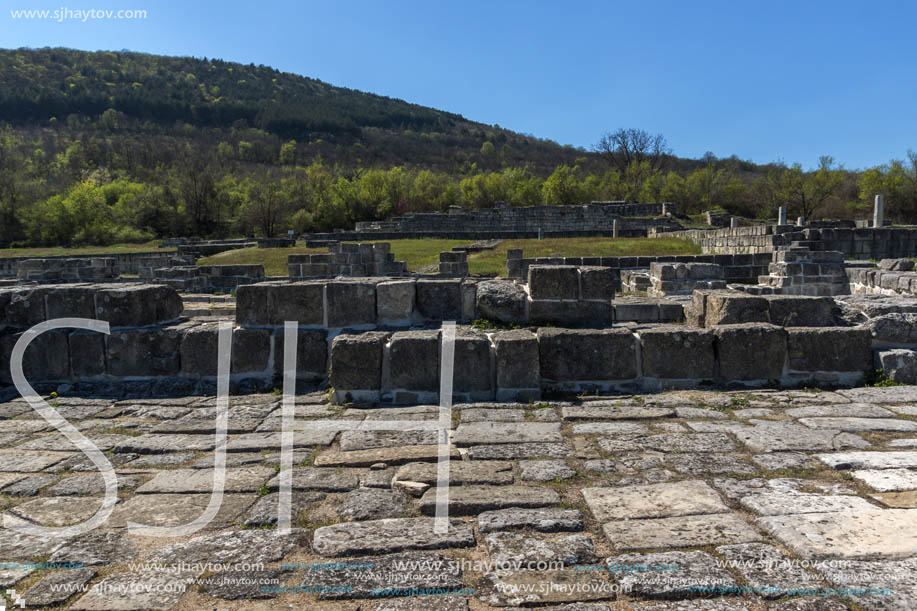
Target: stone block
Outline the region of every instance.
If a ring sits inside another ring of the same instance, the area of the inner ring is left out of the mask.
[[[917,344],[917,314],[911,313],[892,313],[871,317],[863,326],[869,330],[874,340],[891,344],[905,345],[910,344]]]
[[[337,328],[341,327],[374,324],[376,320],[376,291],[374,283],[336,280],[326,283],[327,299],[327,327]]]
[[[383,351],[389,337],[389,333],[379,332],[365,332],[358,334],[342,334],[333,339],[331,351],[330,382],[336,392],[360,390],[377,391],[381,389]]]
[[[283,325],[285,321],[297,321],[300,325],[315,326],[322,326],[324,322],[324,283],[318,282],[300,282],[285,284],[264,284],[246,285],[237,289],[237,318],[242,301],[238,296],[251,287],[266,286],[267,303],[257,299],[247,299],[244,304],[256,307],[265,308],[268,312],[267,325]]]
[[[91,319],[95,318],[94,296],[95,288],[89,287],[75,287],[49,287],[45,296],[48,319],[74,317]]]
[[[668,379],[712,379],[716,374],[713,333],[707,330],[693,329],[679,326],[647,328],[639,333],[644,376]]]
[[[490,280],[476,284],[476,317],[506,323],[518,323],[526,321],[526,293],[521,285],[507,280]]]
[[[631,379],[636,377],[637,370],[635,337],[626,329],[584,330],[552,328],[538,328],[540,374],[543,379],[554,381],[606,381]]]
[[[414,279],[408,280],[397,280],[382,282],[376,285],[376,314],[378,322],[392,322],[409,321],[413,315],[416,291]]]
[[[185,329],[181,340],[180,351],[181,374],[188,377],[212,377],[217,375],[218,349],[218,323],[207,323],[190,327]]]
[[[439,390],[440,378],[440,364],[441,346],[439,330],[395,332],[392,336],[390,351],[391,361],[390,371],[392,388],[415,391],[426,391],[435,392]]]
[[[492,337],[495,355],[497,396],[498,400],[522,400],[518,395],[522,392],[523,397],[540,388],[540,362],[538,337],[533,333],[526,330],[497,331]]]
[[[579,281],[577,268],[573,266],[557,265],[534,265],[529,267],[528,278],[529,294],[533,300],[576,300],[579,296]]]
[[[732,292],[716,292],[707,293],[704,308],[705,315],[704,320],[704,326],[708,327],[716,325],[737,324],[759,322],[769,322],[768,302],[762,297],[746,295]]]
[[[436,280],[432,279],[418,279],[416,283],[416,307],[421,316],[426,320],[439,321],[453,321],[460,320],[462,316],[462,279],[454,279]]]
[[[153,327],[142,329],[126,329],[114,331],[106,338],[106,367],[109,374],[116,377],[169,376],[178,374],[180,367],[180,350],[182,330],[190,325],[178,325],[173,327]],[[215,350],[211,358],[215,361]]]
[[[456,393],[472,393],[472,397],[476,400],[486,400],[492,398],[493,388],[493,377],[491,365],[491,342],[484,333],[468,327],[462,327],[457,329],[454,348],[454,361],[453,388]]]
[[[572,327],[597,327],[610,326],[614,320],[614,307],[611,301],[560,301],[534,300],[529,303],[529,320],[535,324],[553,324]]]
[[[326,378],[328,367],[328,356],[327,333],[322,330],[299,329],[297,336],[296,367],[296,375],[297,379],[312,381],[319,381]],[[284,330],[280,329],[274,333],[274,363],[276,376],[282,377],[285,365],[284,360]]]
[[[886,376],[897,383],[911,385],[917,384],[917,351],[904,349],[893,349],[879,352],[878,357],[882,369]]]
[[[47,320],[45,302],[46,289],[42,288],[35,289],[19,289],[12,291],[6,304],[3,318],[6,325],[17,327],[30,327]]]
[[[272,352],[272,331],[268,329],[244,328],[234,329],[232,337],[231,374],[259,374],[273,377],[274,370],[270,367]],[[212,358],[214,365],[217,361],[215,352]]]
[[[99,332],[80,330],[70,332],[68,341],[69,349],[71,374],[75,379],[88,378],[105,374],[105,336]]]
[[[607,301],[613,299],[615,291],[616,277],[613,269],[604,267],[592,266],[584,266],[579,269],[580,274],[581,292],[580,298],[584,300],[600,300]]]
[[[70,375],[68,341],[68,330],[53,330],[40,334],[31,341],[23,354],[22,367],[26,380],[33,384],[42,381],[55,381],[68,379]],[[12,385],[12,376],[10,368],[10,361],[15,344],[25,333],[17,333],[0,336],[0,382]]]
[[[715,342],[714,347],[717,360],[718,376],[724,381],[779,380],[782,376],[787,353],[787,332],[783,328],[773,325],[761,323],[747,323],[743,324],[719,325],[714,328]]]
[[[810,371],[867,372],[873,368],[873,356],[871,344],[871,335],[868,329],[862,328],[794,328],[788,329],[789,369],[800,371]]]
[[[834,299],[827,297],[769,295],[761,297],[766,301],[769,315],[769,321],[773,324],[788,327],[807,327],[836,326],[835,314],[840,312]]]
[[[177,292],[170,287],[159,285],[121,285],[116,288],[104,288],[97,291],[95,296],[96,318],[109,322],[112,327],[127,326],[147,326],[177,320],[183,309],[183,303]]]

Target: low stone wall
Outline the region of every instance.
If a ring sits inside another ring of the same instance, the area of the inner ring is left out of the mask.
[[[439,274],[445,276],[463,277],[468,275],[468,271],[467,252],[462,250],[447,251],[440,252],[439,257]]]
[[[849,280],[851,293],[860,294],[895,295],[917,296],[917,272],[907,271],[893,271],[876,269],[848,268],[846,274]]]
[[[242,265],[178,266],[153,270],[153,281],[170,287],[181,292],[219,291],[228,293],[243,285],[260,282],[265,279],[264,268],[260,265]]]
[[[114,258],[107,258],[99,257],[88,259],[73,258],[69,259],[30,259],[19,262],[17,270],[17,278],[22,281],[43,283],[100,281],[113,280],[120,277],[120,272]]]
[[[374,243],[347,243],[333,242],[328,244],[328,254],[299,254],[289,255],[287,259],[288,273],[291,278],[331,278],[339,276],[369,277],[374,276],[401,276],[407,274],[406,262],[395,260],[389,243],[380,242]]]
[[[148,256],[140,258],[138,262],[138,274],[140,279],[145,280],[153,280],[155,270],[173,267],[188,267],[194,265],[194,258],[189,256],[183,256],[164,254],[166,255]]]
[[[226,240],[218,241],[203,241],[180,245],[177,246],[179,255],[197,258],[210,256],[231,250],[237,249],[257,247],[258,243],[254,240]]]
[[[23,261],[39,258],[43,260],[96,259],[101,257],[113,259],[121,274],[138,274],[142,259],[153,256],[159,257],[174,255],[176,251],[157,251],[153,252],[117,253],[101,255],[68,255],[41,257],[0,257],[0,278],[17,278],[18,265]]]
[[[670,295],[690,295],[695,290],[718,289],[726,289],[726,282],[723,267],[713,263],[671,263],[655,262],[650,265],[649,279],[651,283],[647,290],[647,294],[652,297],[664,297]]]
[[[685,308],[685,318],[688,325],[698,327],[711,327],[725,324],[756,323],[768,323],[786,327],[832,327],[841,324],[840,308],[832,297],[818,297],[773,295],[755,296],[736,291],[695,291],[692,296],[691,304]]]
[[[768,267],[769,274],[759,277],[759,286],[742,288],[752,294],[824,295],[843,295],[851,293],[845,271],[843,253],[836,251],[812,251],[807,248],[793,247],[772,253],[774,260]]]
[[[295,238],[257,238],[257,244],[258,248],[279,248],[295,246],[296,241]]]

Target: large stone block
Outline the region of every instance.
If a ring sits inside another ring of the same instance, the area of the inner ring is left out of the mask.
[[[102,375],[106,372],[105,343],[105,335],[94,331],[77,330],[70,333],[68,342],[69,347],[71,375],[76,379],[87,378]]]
[[[57,286],[48,288],[46,295],[47,319],[71,317],[95,319],[95,313],[94,300],[96,288],[90,287],[78,287]]]
[[[408,280],[397,280],[382,282],[376,285],[376,315],[379,322],[409,322],[413,315],[416,291],[414,279]]]
[[[172,321],[178,318],[183,308],[182,300],[176,291],[170,287],[159,285],[122,285],[117,288],[104,288],[97,291],[95,296],[96,318],[109,322],[111,326],[146,326]]]
[[[864,325],[870,332],[874,340],[891,344],[905,345],[910,344],[917,344],[917,314],[909,313],[890,313],[870,318]]]
[[[141,329],[123,329],[112,331],[106,341],[107,370],[110,375],[118,377],[168,376],[178,374],[180,369],[180,349],[183,330],[191,325],[177,325],[173,327],[153,327]],[[215,351],[211,358],[215,360]]]
[[[19,289],[12,292],[5,307],[4,320],[6,325],[17,327],[30,327],[47,320],[45,302],[46,289],[42,288],[34,289]]]
[[[768,302],[762,297],[729,292],[711,292],[706,295],[704,326],[708,327],[717,325],[751,323],[756,322],[769,322]]]
[[[606,267],[594,266],[584,266],[579,269],[580,277],[581,299],[588,300],[597,300],[608,301],[613,299],[617,280],[615,270]]]
[[[897,383],[911,385],[917,384],[917,351],[904,349],[894,349],[883,351],[878,353],[878,357],[883,371],[887,377]]]
[[[641,330],[639,335],[642,355],[643,375],[649,377],[672,379],[712,379],[716,374],[713,333],[707,330],[686,328],[682,326],[668,326]]]
[[[320,330],[299,329],[297,336],[296,367],[296,378],[311,381],[318,381],[326,378],[328,369],[328,357],[327,332]],[[275,375],[282,376],[285,368],[284,355],[284,330],[280,329],[274,333],[274,355]]]
[[[614,320],[614,308],[611,301],[559,301],[537,300],[529,302],[529,320],[534,324],[553,324],[568,327],[597,327],[610,326]]]
[[[543,379],[554,381],[607,381],[633,379],[637,372],[635,339],[631,332],[625,329],[583,330],[552,328],[538,328],[540,374]]]
[[[454,392],[461,393],[472,393],[472,398],[476,400],[485,400],[492,398],[493,388],[493,377],[491,365],[491,343],[487,336],[483,333],[467,327],[457,328],[454,347],[454,362],[453,385]]]
[[[181,374],[190,377],[211,377],[217,375],[218,367],[218,333],[219,325],[215,323],[207,323],[190,327],[184,330],[180,348]]]
[[[793,328],[788,330],[789,369],[800,371],[865,372],[871,370],[873,365],[873,356],[871,344],[871,335],[868,329],[860,328]]]
[[[478,283],[476,298],[476,316],[480,318],[507,323],[517,323],[526,321],[526,303],[527,297],[522,285],[506,280],[491,280]]]
[[[787,333],[785,329],[774,325],[759,323],[748,323],[744,324],[720,325],[714,328],[718,375],[724,381],[778,380],[782,377],[787,351]]]
[[[416,283],[416,304],[418,312],[425,320],[441,321],[460,320],[462,316],[462,279],[454,279],[437,280],[431,279],[418,279]]]
[[[300,325],[315,326],[322,326],[324,322],[324,283],[318,282],[302,282],[298,283],[269,285],[268,294],[269,325],[283,325],[285,321],[297,321]],[[238,288],[237,295],[249,286],[253,285]]]
[[[528,398],[536,398],[539,393],[540,383],[540,366],[538,338],[535,334],[526,330],[498,331],[492,335],[495,353],[497,400],[524,400]]]
[[[31,341],[23,354],[22,367],[26,380],[33,384],[37,382],[65,380],[70,376],[68,341],[68,330],[54,330],[40,334]],[[13,348],[24,333],[17,333],[0,336],[0,382],[12,385],[12,376],[10,366]]]
[[[391,385],[393,389],[401,389],[415,391],[438,391],[440,382],[440,357],[441,353],[440,330],[425,330],[423,331],[406,331],[393,333],[391,343]]]
[[[578,271],[575,266],[555,265],[534,265],[529,267],[528,278],[529,294],[533,300],[575,300],[579,298],[579,282]]]
[[[374,283],[343,280],[337,280],[326,283],[327,305],[327,326],[334,328],[374,324],[376,320],[376,289]]]
[[[240,328],[233,331],[232,339],[231,374],[258,374],[272,377],[274,372],[271,366],[272,346],[272,331],[268,329],[246,328]],[[213,370],[215,375],[217,360],[215,354],[212,359],[214,366]]]
[[[333,339],[331,351],[330,381],[336,392],[361,390],[370,391],[377,391],[381,390],[383,353],[384,347],[388,340],[390,334],[382,332],[365,332],[358,334],[342,334]]]
[[[770,323],[787,327],[809,327],[836,326],[835,316],[840,310],[832,297],[826,297],[770,295],[761,297],[767,302]]]

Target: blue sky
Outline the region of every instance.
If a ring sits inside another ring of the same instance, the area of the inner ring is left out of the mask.
[[[909,2],[676,2],[522,2],[508,1],[416,2],[407,0],[330,2],[286,1],[169,2],[152,0],[7,0],[0,16],[0,47],[62,46],[90,50],[133,50],[158,54],[199,56],[266,65],[344,86],[385,95],[462,114],[468,118],[590,149],[604,131],[630,126],[663,133],[679,156],[698,157],[706,152],[763,162],[779,160],[811,167],[826,153],[850,168],[861,168],[904,157],[909,148],[917,149],[917,76],[914,65],[913,27],[917,20],[917,3]],[[92,19],[63,21],[11,18],[10,9],[146,10],[147,18],[139,20]]]

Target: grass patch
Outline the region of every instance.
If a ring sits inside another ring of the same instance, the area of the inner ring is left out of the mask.
[[[46,247],[14,248],[0,249],[0,258],[13,257],[33,257],[37,258],[55,256],[94,255],[119,254],[123,253],[157,251],[161,240],[154,240],[144,243],[126,243],[107,246],[63,247]]]

